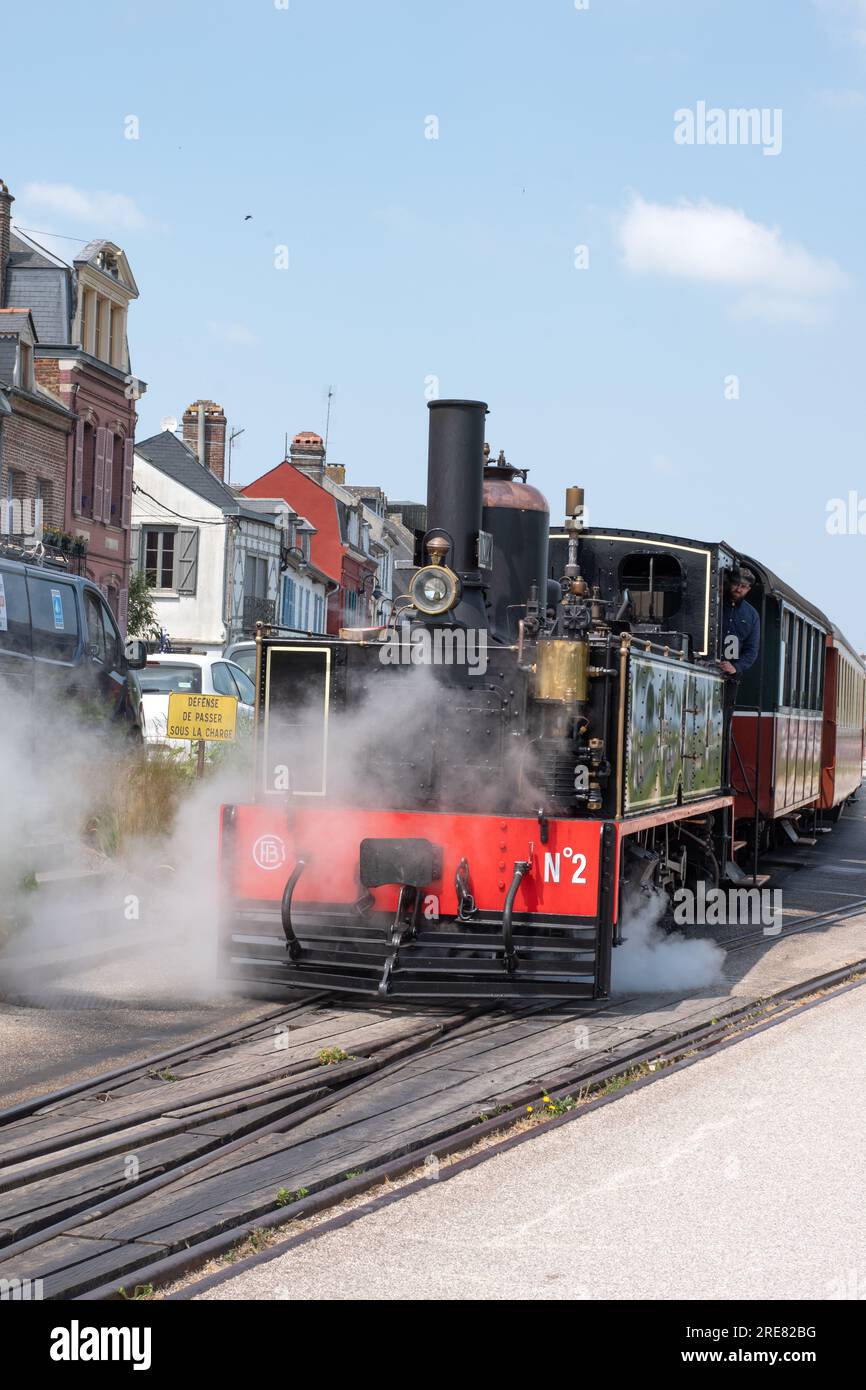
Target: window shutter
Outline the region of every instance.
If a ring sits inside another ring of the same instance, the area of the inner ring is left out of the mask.
[[[102,519],[105,524],[109,524],[111,520],[111,513],[113,486],[115,436],[106,430],[104,482]]]
[[[107,430],[103,427],[98,427],[96,435],[95,460],[94,467],[94,485],[92,515],[95,520],[101,520],[103,515],[103,502],[105,475],[105,462]]]
[[[129,556],[131,573],[135,574],[143,569],[142,538],[142,527],[139,525],[130,528],[130,537]]]
[[[284,579],[282,624],[291,628],[294,624],[293,612],[294,608],[294,582],[287,574]]]
[[[134,462],[133,458],[134,450],[134,443],[132,438],[125,440],[123,448],[123,474],[121,516],[121,526],[125,529],[129,527],[131,518],[131,504]]]
[[[123,588],[119,590],[118,599],[118,606],[117,619],[122,637],[125,637],[127,624],[128,612],[128,588]]]
[[[177,593],[190,595],[195,594],[197,587],[198,548],[199,532],[198,528],[181,528],[178,535],[179,547],[177,562]]]
[[[84,461],[84,423],[80,419],[76,422],[74,441],[73,495],[73,510],[76,515],[80,515],[82,510],[83,471]]]

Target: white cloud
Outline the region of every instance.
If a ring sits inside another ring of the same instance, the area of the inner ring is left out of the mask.
[[[255,344],[258,340],[256,336],[245,324],[228,324],[211,321],[208,324],[208,329],[212,336],[227,344],[234,345],[242,345],[246,346]]]
[[[104,235],[114,230],[129,230],[143,227],[145,219],[133,200],[124,194],[105,192],[88,193],[69,184],[44,182],[30,182],[23,188],[20,203],[35,210],[40,210],[78,222],[91,224],[93,236]]]
[[[783,239],[780,230],[751,220],[740,210],[716,205],[706,200],[696,203],[685,200],[673,205],[650,203],[636,195],[619,224],[619,240],[626,269],[636,274],[655,274],[742,290],[746,295],[733,308],[741,317],[759,317],[774,321],[814,321],[823,306],[820,300],[849,283],[849,278],[831,259],[813,256],[798,244]]]

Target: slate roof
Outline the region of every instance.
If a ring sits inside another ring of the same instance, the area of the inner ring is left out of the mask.
[[[21,327],[28,324],[30,317],[30,307],[11,307],[0,310],[0,333],[6,332],[18,334]]]
[[[242,499],[237,497],[231,489],[200,463],[192,449],[171,431],[166,430],[141,442],[136,442],[134,452],[168,477],[226,513],[240,516],[266,524],[272,524],[266,515],[243,508]]]
[[[2,301],[4,305],[26,305],[31,309],[39,340],[46,344],[65,344],[69,342],[71,322],[70,287],[71,270],[56,258],[14,232],[10,235],[10,252],[7,264],[5,291]]]
[[[60,259],[13,229],[10,236],[10,246],[9,263],[27,268],[68,269]]]

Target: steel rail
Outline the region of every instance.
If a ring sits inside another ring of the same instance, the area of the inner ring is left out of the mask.
[[[165,1169],[154,1177],[112,1197],[65,1215],[60,1219],[0,1248],[0,1262],[4,1263],[11,1257],[32,1249],[67,1230],[70,1214],[75,1215],[77,1225],[84,1225],[133,1204],[142,1197],[150,1194],[267,1135],[284,1132],[319,1114],[378,1080],[382,1073],[389,1074],[396,1070],[418,1051],[422,1051],[431,1043],[455,1036],[459,1030],[465,1030],[477,1022],[484,1024],[487,1020],[468,1019],[464,1016],[456,1021],[451,1031],[444,1024],[424,1030],[386,1048],[373,1058],[366,1074],[345,1086],[339,1087],[301,1109],[250,1129],[243,1135],[203,1154]],[[202,1121],[199,1116],[190,1119],[191,1126]]]
[[[840,985],[844,988],[802,1006],[808,1008],[849,989],[864,986],[866,980],[851,980],[852,975],[866,970],[866,958],[836,970],[819,975],[757,1001],[753,1000],[717,1022],[670,1035],[594,1071],[563,1075],[548,1082],[547,1091],[562,1096],[566,1086],[597,1089],[613,1078],[652,1060],[667,1063],[655,1072],[567,1114],[549,1120],[534,1131],[511,1138],[474,1157],[475,1163],[547,1131],[550,1126],[578,1119],[589,1110],[615,1100],[711,1054],[797,1015],[777,1007],[786,1002],[794,1004],[815,992]],[[508,1110],[484,1123],[464,1122],[453,1133],[384,1162],[360,1176],[328,1186],[284,1210],[253,1216],[245,1223],[144,1265],[121,1280],[109,1281],[73,1296],[75,1301],[101,1301],[122,1297],[119,1289],[170,1282],[205,1261],[233,1250],[255,1230],[267,1230],[299,1220],[358,1196],[387,1180],[394,1180],[418,1168],[420,1151],[443,1159],[511,1127],[523,1116],[527,1100],[538,1099],[539,1087],[536,1082],[511,1099]],[[429,1185],[429,1180],[424,1180],[380,1202],[387,1203]],[[315,1231],[285,1241],[285,1247],[315,1236]],[[203,1279],[202,1288],[221,1281],[221,1274]],[[236,1273],[255,1259],[233,1265],[228,1277]],[[282,1253],[279,1248],[263,1253],[262,1259]],[[191,1296],[186,1292],[169,1297],[181,1299]]]
[[[133,1061],[123,1066],[0,1110],[0,1128],[14,1121],[28,1116],[39,1110],[91,1089],[100,1090],[110,1083],[139,1070],[143,1071],[158,1064],[173,1061],[177,1064],[187,1060],[193,1060],[208,1050],[217,1050],[223,1042],[240,1034],[263,1027],[277,1018],[292,1016],[312,1006],[329,995],[327,991],[320,991],[297,1003],[288,1005],[264,1016],[260,1020],[208,1035],[200,1039],[151,1056]]]

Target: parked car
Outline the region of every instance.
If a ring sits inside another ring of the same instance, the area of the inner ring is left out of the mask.
[[[144,642],[124,643],[117,624],[100,589],[86,578],[70,574],[64,567],[49,563],[37,564],[9,558],[0,552],[0,687],[24,700],[57,699],[66,705],[71,697],[87,721],[105,729],[118,727],[140,738],[142,731],[141,698],[135,672],[143,667],[147,651]]]
[[[158,653],[148,656],[146,665],[140,674],[141,695],[144,717],[144,735],[148,744],[160,744],[172,747],[187,747],[186,741],[166,737],[170,693],[213,694],[233,696],[238,699],[238,726],[252,724],[254,696],[252,680],[238,664],[225,660],[222,656],[174,653]]]
[[[244,670],[251,680],[255,680],[256,645],[255,640],[237,640],[227,645],[223,653],[226,660],[236,663]]]

